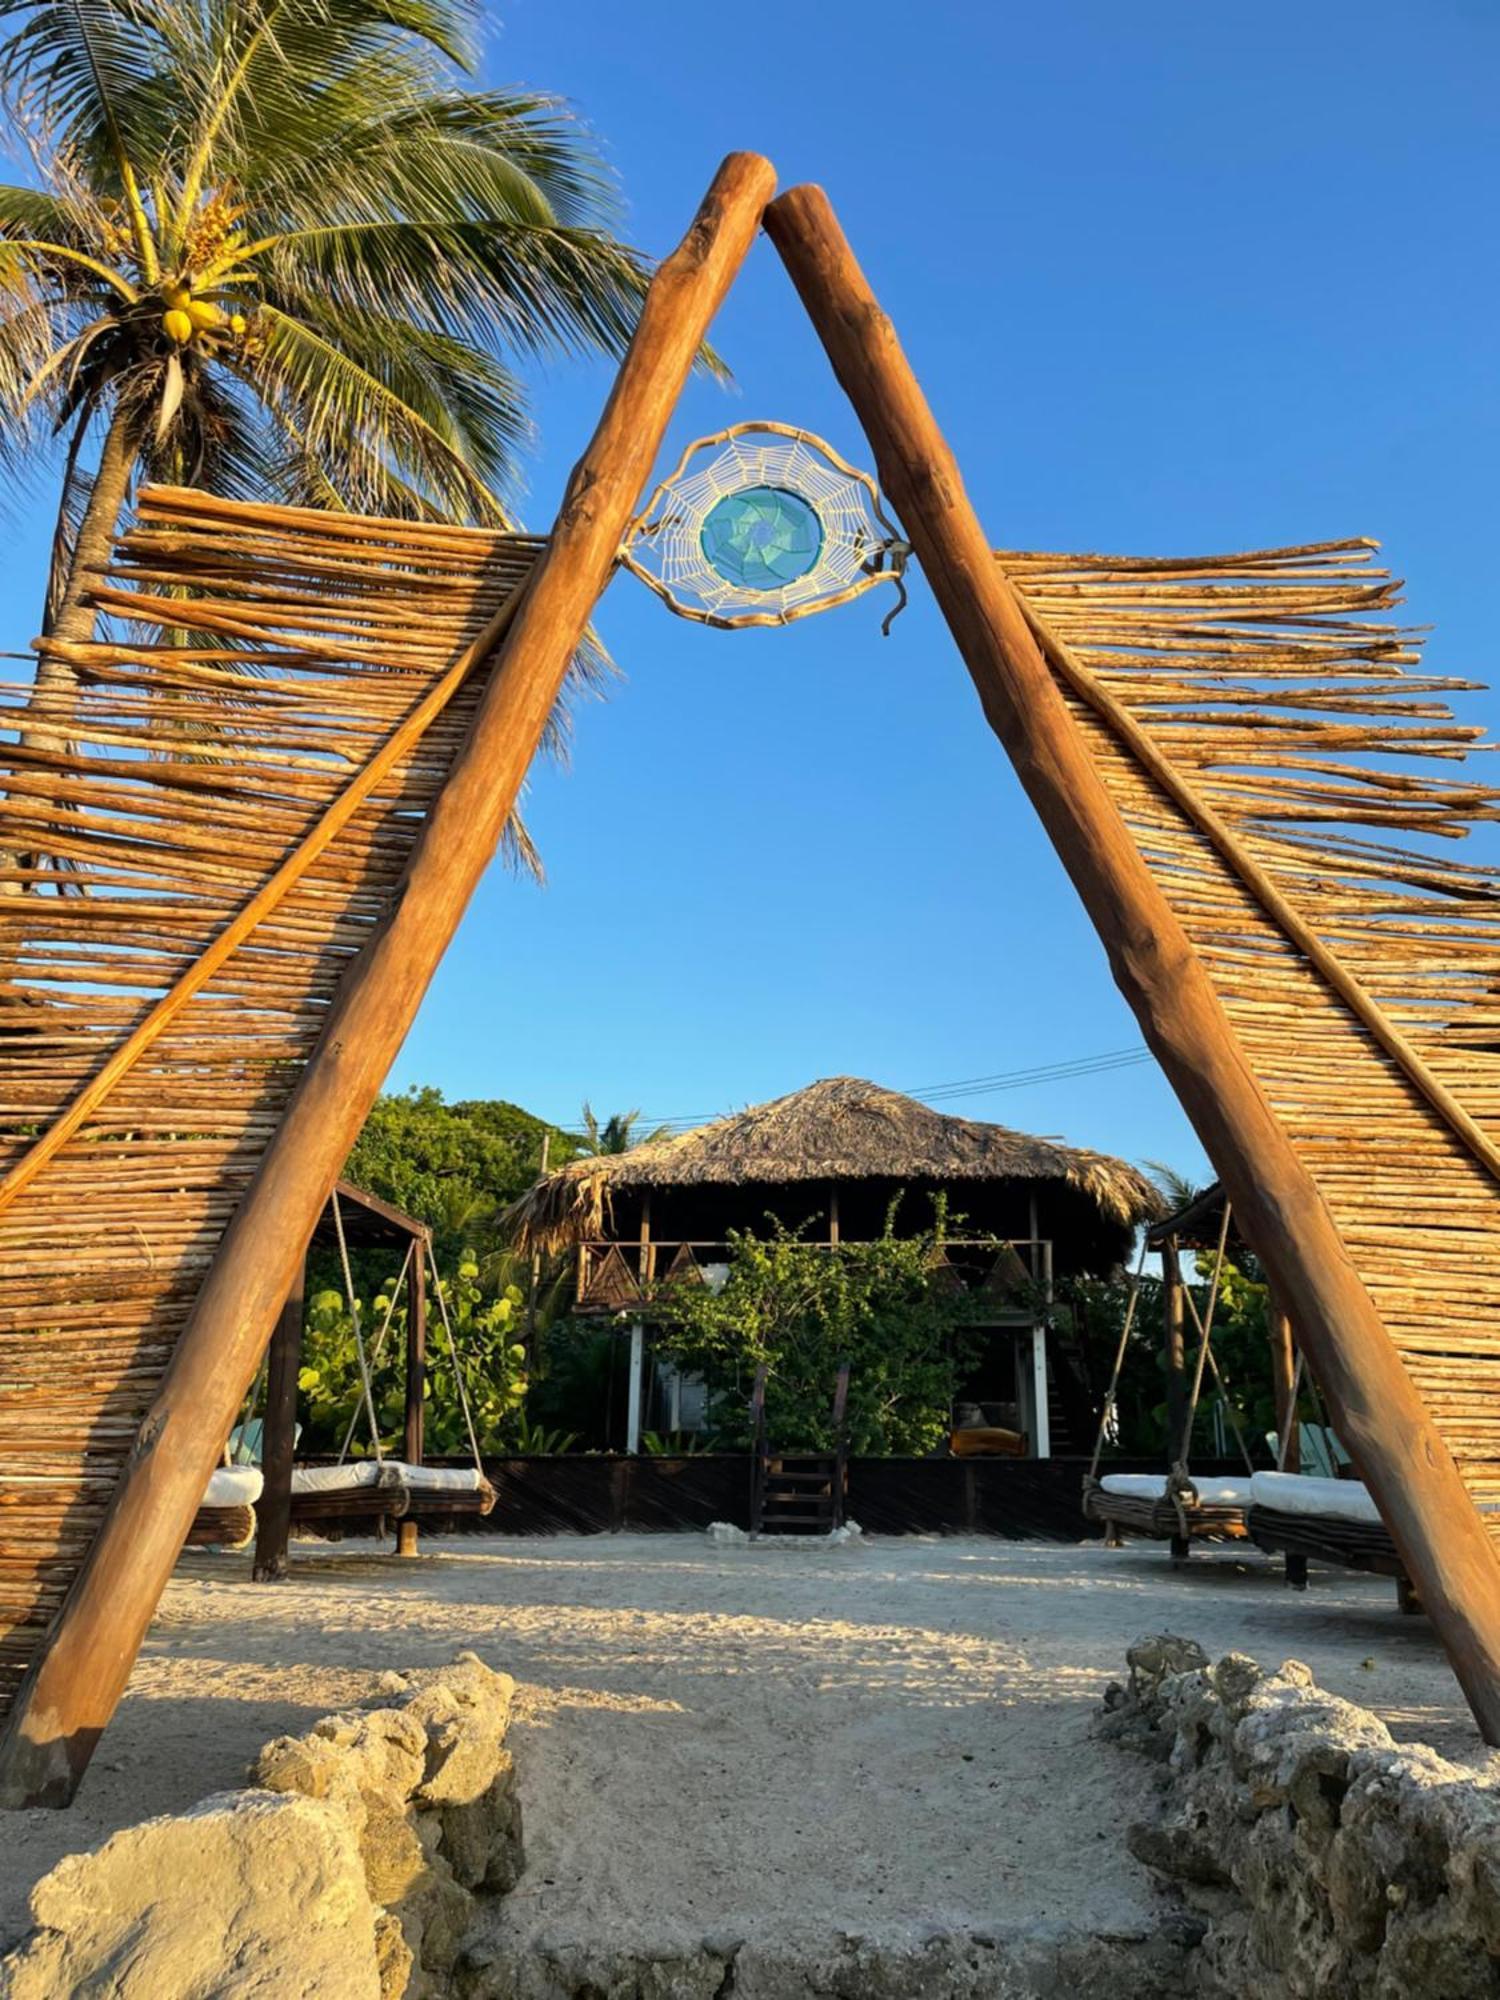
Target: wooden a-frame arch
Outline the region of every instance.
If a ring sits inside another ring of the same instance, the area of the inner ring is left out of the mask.
[[[597,431],[570,479],[556,523],[525,584],[464,651],[494,666],[384,914],[343,975],[321,1034],[216,1252],[129,1451],[108,1511],[18,1689],[0,1748],[0,1802],[66,1804],[121,1694],[223,1438],[257,1366],[320,1211],[508,817],[658,453],[667,423],[714,314],[764,221],[864,427],[883,487],[948,622],[991,725],[1005,747],[1104,943],[1115,978],[1229,1192],[1236,1214],[1292,1317],[1325,1396],[1442,1638],[1486,1741],[1500,1744],[1500,1561],[1439,1429],[1396,1351],[1316,1184],[1271,1105],[1195,949],[1110,795],[1061,690],[1071,659],[1034,620],[994,556],[908,363],[819,190],[796,188],[776,201],[770,163],[744,153],[725,160],[681,246],[659,268]],[[1490,1142],[1476,1126],[1467,1143],[1480,1158]]]

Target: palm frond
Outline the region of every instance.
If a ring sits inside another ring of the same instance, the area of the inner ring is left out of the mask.
[[[178,0],[33,0],[0,0],[0,19],[19,23],[0,45],[0,91],[13,100],[22,99],[53,128],[57,140],[86,159],[96,184],[122,193],[129,160],[154,160],[177,114],[170,102],[163,32],[181,10]]]
[[[237,172],[260,204],[281,209],[306,224],[396,214],[418,216],[451,206],[455,215],[480,219],[504,217],[521,224],[597,229],[612,218],[618,202],[614,178],[585,143],[579,123],[560,101],[540,94],[491,91],[427,93],[410,103],[392,102],[388,95],[350,122],[324,121],[317,146],[287,166],[277,157],[268,173],[262,159],[246,161]]]
[[[359,511],[381,511],[403,497],[392,489],[389,474],[393,469],[430,516],[506,524],[500,502],[465,458],[450,416],[436,423],[415,409],[373,371],[350,357],[316,328],[268,306],[259,314],[265,330],[255,352],[239,365],[272,414],[285,408],[307,449],[321,457],[331,483],[344,495],[345,504]]]
[[[639,254],[600,232],[518,226],[501,219],[485,222],[455,221],[435,215],[425,220],[373,220],[288,231],[267,252],[268,287],[291,297],[317,291],[337,311],[393,311],[482,347],[573,354],[622,351],[632,333],[649,274]]]

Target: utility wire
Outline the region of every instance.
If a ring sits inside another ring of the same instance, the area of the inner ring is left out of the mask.
[[[1134,1046],[1022,1069],[906,1088],[902,1093],[930,1103],[949,1102],[1043,1084],[1108,1073],[1149,1063],[1153,1058],[1144,1046]],[[670,1135],[706,1124],[728,1114],[723,1111],[667,1117],[639,1117],[635,1124],[642,1133],[666,1130]],[[584,1137],[582,1133],[563,1126],[569,1137]]]

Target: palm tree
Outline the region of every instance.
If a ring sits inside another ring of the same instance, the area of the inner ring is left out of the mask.
[[[83,584],[105,559],[137,472],[250,496],[379,512],[504,524],[528,427],[524,396],[508,361],[549,352],[618,350],[630,334],[643,285],[643,260],[609,233],[611,182],[590,144],[559,101],[532,93],[461,87],[473,65],[473,0],[0,0],[13,25],[0,45],[0,83],[30,156],[33,184],[0,187],[0,457],[22,478],[61,462],[62,483],[44,623],[61,640],[92,636]],[[50,656],[38,669],[38,687],[67,687],[70,670]]]
[[[1208,1190],[1207,1184],[1200,1184],[1169,1164],[1157,1161],[1146,1161],[1152,1179],[1168,1205],[1168,1212],[1174,1214],[1198,1201]]]
[[[640,1144],[651,1144],[666,1135],[667,1127],[661,1126],[639,1139],[635,1135],[634,1128],[641,1115],[639,1109],[613,1113],[601,1123],[586,1100],[581,1107],[582,1132],[579,1138],[580,1150],[585,1154],[595,1156],[621,1154]]]

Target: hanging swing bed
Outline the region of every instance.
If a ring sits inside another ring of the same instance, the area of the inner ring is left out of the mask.
[[[185,1541],[185,1547],[213,1547],[236,1551],[248,1547],[255,1537],[257,1524],[256,1507],[263,1489],[263,1474],[258,1466],[226,1463],[214,1469]]]
[[[1289,1412],[1278,1438],[1277,1470],[1256,1472],[1252,1481],[1252,1502],[1247,1519],[1247,1532],[1258,1549],[1283,1558],[1287,1585],[1303,1591],[1308,1586],[1308,1562],[1394,1578],[1399,1609],[1410,1616],[1422,1608],[1392,1538],[1366,1486],[1358,1478],[1310,1475],[1288,1468],[1293,1445],[1297,1395],[1303,1381],[1303,1355],[1297,1354]]]
[[[487,1516],[495,1506],[496,1491],[486,1477],[446,1293],[434,1261],[427,1225],[342,1180],[335,1187],[311,1243],[337,1253],[341,1287],[352,1330],[359,1375],[359,1398],[333,1463],[295,1463],[295,1396],[299,1365],[304,1286],[289,1298],[269,1356],[264,1438],[265,1481],[254,1570],[259,1579],[286,1574],[290,1531],[295,1527],[338,1537],[348,1528],[367,1527],[383,1538],[395,1524],[400,1554],[416,1554],[416,1524],[461,1515]],[[438,1310],[442,1349],[464,1422],[472,1462],[467,1466],[424,1464],[428,1277]],[[390,1343],[397,1307],[406,1299],[405,1422],[401,1456],[388,1455],[380,1431],[373,1385]],[[402,1261],[378,1327],[368,1338],[351,1262],[352,1250],[401,1248]],[[359,1431],[367,1433],[361,1456],[354,1455]]]
[[[1162,1288],[1168,1303],[1166,1354],[1169,1384],[1176,1359],[1171,1313],[1174,1291],[1196,1328],[1197,1344],[1190,1389],[1180,1423],[1175,1421],[1169,1396],[1170,1464],[1166,1474],[1098,1473],[1106,1441],[1118,1432],[1119,1382],[1138,1310],[1145,1257],[1160,1231],[1143,1238],[1083,1491],[1083,1518],[1104,1529],[1107,1547],[1123,1547],[1127,1534],[1168,1542],[1173,1563],[1186,1562],[1195,1541],[1245,1540],[1252,1493],[1253,1463],[1211,1344],[1231,1219],[1226,1203],[1217,1235],[1206,1303],[1201,1314],[1190,1287],[1168,1283]],[[1191,1441],[1206,1372],[1211,1369],[1247,1468],[1242,1477],[1194,1476],[1189,1469]],[[1162,1239],[1163,1269],[1177,1254],[1177,1239]]]

